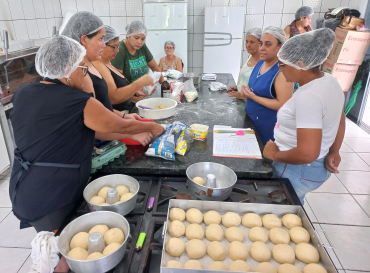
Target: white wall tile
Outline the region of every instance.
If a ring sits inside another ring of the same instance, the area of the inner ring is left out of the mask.
[[[61,27],[63,20],[63,18],[59,17],[61,18],[55,18],[55,22],[57,31],[59,31],[60,26]]]
[[[15,29],[14,31],[13,21],[0,21],[0,42],[4,41],[3,40],[3,30],[7,30],[8,32],[8,36],[9,40],[16,40]]]
[[[187,58],[187,63],[188,71],[190,71],[192,70],[188,70],[193,67],[193,56],[192,51],[188,51]]]
[[[309,7],[313,8],[314,12],[320,12],[322,3],[322,1],[328,1],[326,0],[303,0],[303,5],[306,6],[311,6]]]
[[[361,1],[357,0],[349,0],[349,6],[354,9],[357,9],[359,5],[359,2]]]
[[[10,8],[9,7],[8,0],[0,0],[0,20],[11,20]]]
[[[203,51],[193,51],[193,67],[196,68],[203,68]]]
[[[126,0],[126,12],[127,16],[143,16],[143,1],[141,0]]]
[[[291,24],[294,19],[295,21],[295,14],[283,14],[282,17],[281,28],[283,28],[283,30],[286,26]]]
[[[194,16],[194,32],[192,33],[204,33],[205,23],[205,16]]]
[[[266,0],[265,7],[265,13],[282,13],[283,10],[284,0]]]
[[[303,5],[302,0],[284,0],[284,4],[283,13],[291,13],[295,14],[295,13],[299,7],[301,7]]]
[[[22,5],[21,0],[10,0],[9,2],[8,0],[10,12],[12,20],[15,20],[24,19],[24,15]],[[0,8],[3,9],[3,7]]]
[[[133,21],[139,20],[138,21],[144,22],[144,18],[142,17],[136,16],[138,17],[126,17],[127,24],[129,24]]]
[[[313,29],[316,29],[316,21],[319,17],[320,14],[318,13],[314,13],[311,21],[311,25]]]
[[[111,17],[102,16],[99,18],[101,18],[104,24],[105,25],[109,25],[110,27],[111,23]]]
[[[329,7],[330,9],[332,8],[336,8],[341,6],[341,0],[323,0],[322,3],[321,8],[321,12],[325,12],[328,11]]]
[[[194,33],[194,16],[189,16],[188,14],[187,19],[187,33]]]
[[[54,16],[57,17],[62,17],[62,13],[61,4],[59,0],[51,0],[53,6],[54,12]]]
[[[46,17],[45,12],[44,5],[42,0],[33,0],[34,8],[36,16],[36,18],[44,18]]]
[[[258,14],[254,15],[246,15],[245,18],[245,32],[252,28],[262,28],[263,26],[264,19],[264,15],[262,14]]]
[[[52,2],[49,0],[43,0],[44,7],[45,11],[45,14],[46,18],[52,18],[56,17],[54,15],[54,11]]]
[[[39,39],[40,37],[39,33],[38,26],[36,19],[32,20],[26,20],[27,29],[28,31],[29,39]]]
[[[228,5],[233,6],[244,6],[245,8],[246,4],[246,1],[244,0],[230,0],[230,4]]]
[[[187,44],[188,48],[188,51],[193,51],[194,47],[194,34],[188,34],[187,36],[187,40],[188,46]]]
[[[77,9],[76,0],[64,0],[60,1],[61,8],[63,16],[64,16],[67,11],[76,11],[77,13]],[[53,4],[54,10],[56,5],[55,6],[54,1]]]
[[[37,23],[40,37],[41,39],[46,38],[51,36],[51,33],[48,32],[48,28],[46,19],[37,19]]]
[[[229,6],[229,0],[212,0],[212,6]]]
[[[212,0],[194,0],[194,15],[205,15],[205,7],[210,7],[212,4]]]
[[[194,50],[203,50],[204,44],[204,34],[194,34],[193,49]]]
[[[125,1],[121,0],[109,0],[110,16],[126,16],[126,8]]]
[[[187,3],[187,14],[190,15],[194,15],[194,0],[188,0]]]
[[[96,14],[98,16],[110,16],[109,11],[109,5],[108,1],[94,0],[93,1],[94,14]]]
[[[126,35],[125,27],[127,26],[126,18],[124,17],[111,17],[111,26],[118,30],[120,34],[125,35]]]
[[[25,40],[29,39],[26,25],[26,21],[24,20],[15,20],[13,23],[15,33],[17,41],[18,40],[25,39]]]
[[[248,15],[259,14],[263,14],[265,9],[265,0],[248,0],[246,7],[246,12]]]
[[[76,3],[78,12],[79,11],[88,11],[93,13],[94,11],[93,4],[93,0],[77,0]]]
[[[349,0],[341,0],[341,6],[346,7],[344,6],[349,6]]]
[[[121,41],[125,39],[126,39],[126,35],[120,35],[120,36],[119,40]]]
[[[54,18],[49,18],[45,20],[47,21],[48,34],[48,37],[52,37],[53,30],[53,26],[56,26],[56,23]]]
[[[263,28],[265,28],[269,26],[275,26],[280,27],[281,25],[282,18],[282,14],[265,14],[264,17],[264,21]]]

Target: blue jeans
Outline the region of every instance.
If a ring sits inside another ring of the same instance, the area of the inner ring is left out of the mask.
[[[326,168],[325,163],[325,157],[308,164],[300,165],[293,165],[274,161],[272,165],[273,167],[273,178],[288,178],[296,192],[303,206],[304,202],[304,198],[307,193],[315,190],[321,186],[324,182],[328,180],[331,174]]]

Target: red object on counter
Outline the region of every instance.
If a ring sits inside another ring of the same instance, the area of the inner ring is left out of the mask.
[[[117,140],[124,143],[127,145],[141,145],[141,143],[137,141],[130,139],[119,139],[121,140]],[[138,119],[138,121],[145,122],[154,122],[153,120],[147,119]]]

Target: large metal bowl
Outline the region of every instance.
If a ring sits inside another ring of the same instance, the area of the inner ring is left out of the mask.
[[[222,201],[227,199],[231,194],[232,190],[234,186],[237,181],[237,176],[233,170],[223,165],[217,163],[209,162],[200,162],[192,165],[187,168],[186,173],[188,180],[189,188],[192,194],[194,194],[198,198],[202,200],[215,201]],[[204,186],[194,182],[192,179],[196,177],[202,177],[206,182],[208,174],[212,174],[216,176],[218,188],[212,188]]]
[[[134,178],[130,176],[119,174],[114,174],[101,177],[93,181],[86,186],[83,193],[84,198],[86,201],[91,212],[92,211],[109,211],[116,212],[124,216],[132,211],[135,207],[137,199],[137,195],[140,187],[139,182]],[[120,185],[123,185],[128,187],[131,193],[134,193],[134,196],[127,200],[127,201],[112,205],[107,205],[103,206],[94,204],[90,202],[91,198],[97,195],[100,189],[104,187],[116,187]]]
[[[192,72],[188,73],[184,73],[183,76],[183,82],[192,78],[193,80],[193,84],[195,85],[200,84],[202,75],[201,73],[195,73]]]
[[[72,271],[78,273],[100,273],[109,271],[113,268],[123,259],[125,252],[126,244],[130,234],[130,227],[128,221],[122,216],[114,212],[102,211],[100,212],[95,212],[86,214],[74,220],[65,227],[61,233],[58,242],[58,247],[61,253],[65,258]],[[123,232],[125,236],[125,240],[117,250],[110,254],[101,258],[93,260],[76,260],[68,257],[67,255],[70,250],[70,241],[74,235],[80,232],[88,232],[93,227],[100,224],[104,224],[110,228],[120,228]]]

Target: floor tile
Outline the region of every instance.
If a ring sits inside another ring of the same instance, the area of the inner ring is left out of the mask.
[[[316,217],[313,212],[307,200],[308,199],[305,199],[304,208],[311,222],[318,222]]]
[[[335,224],[352,225],[366,225],[370,226],[370,217],[365,213],[361,207],[356,201],[350,194],[342,194],[320,193],[313,193],[306,197],[309,204],[319,223]]]
[[[11,211],[11,208],[0,208],[0,223],[8,216]]]
[[[357,126],[350,126],[346,128],[345,133],[345,138],[370,138],[370,134],[365,131],[361,128]]]
[[[344,142],[343,141],[340,149],[340,152],[342,152],[346,153],[351,152],[353,153],[354,151]]]
[[[32,260],[31,256],[29,256],[20,269],[17,273],[29,273],[31,265],[32,265]]]
[[[16,247],[31,248],[31,242],[37,234],[34,228],[28,228],[20,230],[19,225],[20,221],[11,213],[0,223],[0,247]]]
[[[363,153],[370,152],[370,139],[368,138],[363,138],[352,137],[348,138],[344,138],[344,142],[353,150],[356,152]]]
[[[0,248],[0,272],[13,273],[17,273],[30,254],[30,249],[12,248]]]
[[[370,172],[352,171],[340,171],[340,173],[336,175],[341,182],[351,194],[370,194]]]
[[[12,206],[9,195],[9,180],[0,180],[0,207],[7,207],[11,208]]]
[[[363,270],[365,271],[370,269],[369,249],[370,241],[370,227],[347,226],[331,225],[321,224],[321,226],[327,233],[334,246],[334,251],[340,261],[341,264],[346,271],[349,270]]]
[[[370,216],[370,195],[353,195],[353,196],[360,205],[369,216]]]
[[[349,193],[340,181],[335,175],[336,174],[332,174],[329,179],[325,182],[324,182],[322,186],[317,189],[318,190],[313,191],[313,193],[321,192],[334,193]],[[370,173],[369,174],[370,176]]]
[[[358,171],[370,171],[370,167],[355,153],[340,153],[341,157],[341,161],[338,168],[339,171],[351,171],[349,170]],[[357,139],[358,141],[358,138],[354,138]]]
[[[370,153],[357,153],[366,163],[370,166]]]

